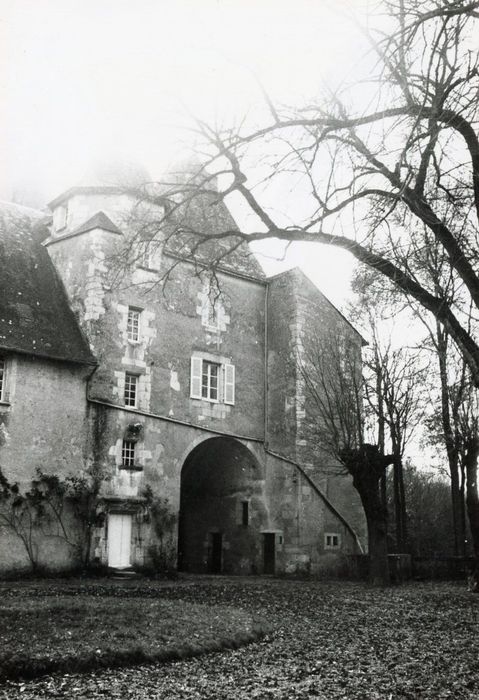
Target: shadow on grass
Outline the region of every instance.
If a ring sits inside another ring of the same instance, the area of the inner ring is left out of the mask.
[[[240,632],[229,638],[210,639],[200,642],[170,646],[152,653],[146,651],[140,647],[122,650],[113,650],[106,648],[99,653],[73,654],[59,658],[42,657],[38,658],[31,658],[25,654],[17,654],[0,662],[0,681],[9,680],[32,679],[46,674],[66,672],[71,673],[84,673],[100,669],[126,667],[144,664],[163,663],[191,658],[210,653],[228,650],[234,650],[262,639],[270,630],[264,626],[254,624],[251,632]]]

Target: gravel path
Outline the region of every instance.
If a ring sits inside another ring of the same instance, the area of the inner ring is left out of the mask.
[[[212,654],[188,661],[99,672],[85,676],[67,675],[46,677],[33,682],[9,683],[0,687],[0,698],[73,698],[77,699],[120,698],[125,700],[222,699],[245,700],[250,698],[292,700],[296,698],[386,700],[407,699],[479,698],[479,598],[452,584],[411,585],[381,591],[350,583],[325,583],[253,579],[218,579],[167,587],[146,586],[126,589],[109,587],[95,594],[118,595],[119,603],[122,595],[148,595],[194,601],[233,604],[246,609],[272,626],[272,632],[265,640],[236,651]]]

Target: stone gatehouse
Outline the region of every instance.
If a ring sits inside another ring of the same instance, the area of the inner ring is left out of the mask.
[[[198,273],[198,265],[185,254],[166,248],[159,230],[157,244],[140,251],[121,279],[115,278],[116,252],[129,237],[134,197],[114,185],[80,185],[61,194],[50,205],[50,215],[6,203],[1,210],[0,261],[0,466],[5,477],[27,490],[37,469],[61,476],[81,474],[96,466],[105,475],[98,504],[104,515],[94,531],[91,558],[117,568],[148,564],[158,536],[148,516],[146,492],[166,501],[174,519],[170,535],[180,568],[191,572],[270,573],[306,569],[319,572],[342,554],[359,552],[365,540],[364,515],[349,477],[330,469],[328,461],[314,456],[301,428],[308,419],[301,379],[293,358],[303,335],[311,329],[333,332],[359,354],[362,340],[356,331],[298,268],[268,279],[245,244],[221,262],[213,279]],[[55,570],[73,564],[71,546],[45,527],[37,536],[38,562]],[[0,528],[1,571],[25,568],[29,563],[17,534],[3,524]],[[235,225],[223,203],[209,210],[207,225],[215,226],[218,217]]]

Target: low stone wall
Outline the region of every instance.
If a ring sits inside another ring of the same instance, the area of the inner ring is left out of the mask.
[[[467,575],[472,569],[474,565],[474,559],[471,557],[414,557],[412,560],[412,574],[415,579],[438,580],[458,580],[465,579]]]

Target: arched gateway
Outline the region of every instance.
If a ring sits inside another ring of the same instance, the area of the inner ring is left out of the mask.
[[[206,440],[192,450],[182,467],[180,505],[178,561],[181,570],[199,573],[252,573],[261,572],[263,568],[263,537],[260,531],[265,528],[266,514],[264,499],[264,480],[261,467],[251,451],[236,439],[219,437]]]

